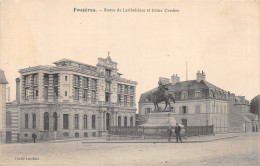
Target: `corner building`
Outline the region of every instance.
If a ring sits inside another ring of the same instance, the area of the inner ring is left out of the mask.
[[[30,140],[33,132],[37,134],[37,139],[44,140],[71,138],[78,138],[89,137],[106,136],[109,126],[135,126],[136,103],[135,105],[136,98],[135,95],[137,82],[122,78],[120,73],[118,73],[117,63],[111,60],[110,55],[106,59],[98,58],[98,64],[94,66],[71,60],[63,59],[53,63],[57,66],[39,66],[31,67],[19,70],[20,75],[20,79],[16,79],[18,100],[20,101],[19,107],[20,141]]]

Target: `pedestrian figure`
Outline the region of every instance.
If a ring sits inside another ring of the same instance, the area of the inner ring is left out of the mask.
[[[181,132],[181,128],[178,124],[177,122],[176,124],[175,131],[176,137],[176,141],[177,143],[179,138],[180,142],[182,142],[180,132]]]
[[[172,132],[172,128],[170,124],[168,130],[167,128],[168,139],[169,143],[171,140]]]
[[[34,141],[35,144],[37,136],[35,133],[35,131],[32,135],[32,137]]]

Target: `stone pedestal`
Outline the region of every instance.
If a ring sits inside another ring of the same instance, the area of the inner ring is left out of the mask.
[[[176,126],[176,121],[174,117],[174,114],[170,112],[160,112],[156,113],[150,113],[148,119],[147,123],[146,123],[140,126],[146,126],[157,127],[170,126],[168,125],[175,126]]]

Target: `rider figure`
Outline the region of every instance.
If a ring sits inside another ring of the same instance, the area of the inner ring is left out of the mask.
[[[158,96],[161,97],[162,97],[166,90],[167,92],[168,90],[168,88],[163,84],[162,83],[160,80],[158,83],[159,84],[158,89],[158,93],[159,91]]]

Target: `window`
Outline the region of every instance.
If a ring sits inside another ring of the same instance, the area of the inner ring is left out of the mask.
[[[106,91],[110,92],[111,84],[110,82],[106,82],[106,84],[105,91]]]
[[[79,138],[79,133],[76,132],[75,134],[75,138]]]
[[[87,94],[88,92],[85,88],[83,91],[83,100],[86,101],[87,101]]]
[[[56,85],[58,85],[58,74],[54,74],[53,77],[53,83],[54,87]]]
[[[36,85],[38,84],[38,76],[39,75],[35,74],[33,76],[33,84]]]
[[[130,117],[130,126],[133,127],[133,117]]]
[[[145,108],[145,114],[147,114],[151,112],[151,108]]]
[[[175,113],[175,107],[171,107],[170,109],[170,113],[171,112]]]
[[[87,129],[88,125],[87,124],[87,117],[89,116],[85,115],[84,116],[84,129]]]
[[[122,85],[118,84],[117,91],[117,92],[121,94],[122,92]]]
[[[44,114],[44,130],[49,130],[49,114],[50,113],[46,112]]]
[[[65,80],[66,82],[68,77],[66,76],[65,76]]]
[[[58,126],[57,117],[57,113],[55,111],[53,114],[53,130],[56,131],[57,131],[57,124]]]
[[[121,127],[121,116],[118,116],[118,126]]]
[[[201,95],[200,91],[196,91],[195,94],[195,98],[200,98],[201,96]]]
[[[92,115],[92,129],[95,129],[96,127],[96,116],[94,115]]]
[[[130,106],[131,106],[135,105],[133,103],[133,96],[130,96]]]
[[[65,91],[65,96],[67,96],[67,91]]]
[[[186,128],[187,124],[187,119],[182,119],[182,126],[183,124]]]
[[[69,115],[67,114],[63,114],[63,129],[69,129]]]
[[[93,79],[92,79],[91,83],[91,87],[92,89],[96,89],[97,80]]]
[[[54,98],[57,99],[58,97],[58,87],[54,87]]]
[[[134,87],[130,87],[130,95],[134,95]]]
[[[44,85],[48,85],[49,83],[49,75],[48,74],[44,74]]]
[[[111,77],[111,70],[106,69],[106,75],[107,77]]]
[[[88,88],[88,78],[84,77],[83,82],[83,86],[86,88]]]
[[[79,89],[78,88],[74,88],[74,99],[77,100],[79,99]]]
[[[223,105],[220,105],[220,113],[223,113]]]
[[[25,85],[28,86],[30,83],[29,76],[28,75],[24,77],[25,81]]]
[[[219,113],[219,105],[217,103],[216,108],[216,113]]]
[[[79,115],[77,114],[76,113],[74,118],[75,120],[75,129],[79,129]]]
[[[110,103],[110,93],[107,93],[106,91],[105,96],[105,101],[108,103]]]
[[[215,105],[213,103],[212,108],[212,113],[215,113]]]
[[[188,93],[186,92],[182,92],[181,100],[182,99],[188,99]]]
[[[127,127],[127,117],[125,115],[124,120],[124,127]]]
[[[186,106],[181,106],[180,109],[180,113],[183,114],[187,114],[188,112],[188,107]]]
[[[196,105],[195,108],[196,113],[199,114],[201,109],[200,110],[200,105]]]
[[[25,129],[28,129],[28,114],[25,114]]]
[[[34,99],[38,98],[38,87],[34,87],[33,90],[33,97]]]
[[[121,104],[121,95],[119,93],[117,96],[117,103]]]
[[[88,137],[88,133],[86,131],[84,134],[84,137]]]
[[[44,87],[44,99],[48,99],[48,87]]]
[[[6,114],[6,127],[9,128],[10,127],[11,129],[12,125],[12,113],[9,111],[7,111]]]
[[[224,105],[224,113],[226,113],[226,105]]]
[[[124,106],[127,106],[127,96],[125,94],[124,99]]]
[[[32,115],[32,128],[35,129],[36,127],[36,114],[34,112]]]
[[[124,94],[128,94],[128,86],[125,86],[124,93]]]
[[[96,93],[93,89],[91,92],[91,101],[96,101]]]
[[[28,100],[29,94],[29,88],[25,88],[25,100]]]
[[[73,86],[79,86],[79,78],[80,80],[79,76],[75,75],[73,77]]]
[[[96,132],[93,132],[92,135],[92,137],[96,137]]]

